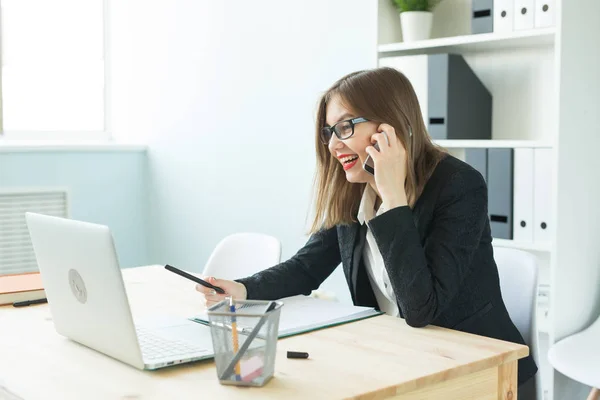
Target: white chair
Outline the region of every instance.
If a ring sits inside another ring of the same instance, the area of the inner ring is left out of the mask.
[[[212,276],[218,279],[224,279],[231,280],[248,276],[275,265],[279,263],[281,258],[281,242],[275,237],[260,233],[246,232],[248,233],[236,233],[228,236],[221,240],[214,249],[205,266],[203,273],[204,276]]]
[[[548,353],[548,359],[553,368],[572,379],[592,387],[588,400],[593,400],[600,399],[600,356],[600,316],[591,326],[577,333],[560,340],[551,347]]]
[[[510,248],[494,247],[494,258],[498,268],[502,297],[512,320],[523,337],[539,369],[538,339],[536,329],[536,317],[538,286],[538,266],[536,257],[531,253],[521,250]],[[536,387],[541,388],[541,375],[539,370],[534,379],[519,389],[520,395],[519,400],[541,398],[541,390],[540,395],[536,395]]]

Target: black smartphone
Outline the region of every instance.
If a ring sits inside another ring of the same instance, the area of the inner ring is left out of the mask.
[[[368,155],[363,164],[363,169],[372,175],[374,175],[375,171],[374,170],[374,164],[372,159],[370,155]],[[380,149],[377,142],[372,146],[378,151],[380,151]]]
[[[204,280],[179,269],[174,267],[170,265],[165,265],[165,269],[166,269],[181,276],[191,280],[197,283],[206,287],[214,290],[220,294],[225,294],[225,292],[222,288],[215,286]]]

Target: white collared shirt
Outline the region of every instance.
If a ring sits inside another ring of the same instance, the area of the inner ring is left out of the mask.
[[[380,310],[389,315],[399,317],[399,312],[395,295],[388,276],[381,253],[377,245],[374,237],[367,225],[366,243],[363,252],[363,257],[371,285],[378,303]],[[371,186],[367,184],[363,193],[357,217],[358,220],[362,225],[384,212],[381,205],[375,214],[375,202],[377,198],[377,194]]]

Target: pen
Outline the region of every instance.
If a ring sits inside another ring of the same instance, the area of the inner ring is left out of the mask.
[[[239,350],[239,345],[237,327],[237,323],[235,314],[236,310],[234,302],[232,297],[229,297],[230,312],[233,313],[231,321],[232,329],[233,351],[234,356]],[[235,365],[235,373],[237,381],[241,380],[241,375],[239,361]]]
[[[165,267],[168,271],[175,273],[179,275],[195,282],[206,287],[210,288],[214,290],[220,294],[225,294],[225,291],[221,288],[213,285],[197,277],[179,269],[167,264]]]
[[[288,351],[287,352],[287,358],[296,359],[305,359],[309,357],[309,354],[306,352]]]
[[[18,302],[13,303],[13,306],[16,307],[20,307],[32,305],[36,304],[40,304],[47,303],[47,298],[41,298],[43,299],[30,300]]]

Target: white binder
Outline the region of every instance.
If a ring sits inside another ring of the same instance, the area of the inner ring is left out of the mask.
[[[493,29],[494,33],[510,32],[513,31],[514,17],[514,0],[494,0],[493,9]]]
[[[534,149],[530,148],[516,148],[514,152],[514,171],[513,228],[513,239],[517,242],[524,242],[531,243],[534,239],[534,217],[533,213],[534,203]]]
[[[522,30],[533,29],[534,25],[534,16],[535,0],[514,0],[514,30]]]
[[[533,212],[534,220],[534,231],[533,229],[534,242],[547,242],[551,241],[551,232],[555,229],[552,218],[552,184],[553,156],[552,149],[539,148],[534,150],[534,208]]]
[[[534,27],[537,28],[549,27],[554,26],[555,7],[556,7],[554,0],[535,0],[534,23]]]
[[[385,67],[383,66],[394,68],[403,73],[408,79],[412,85],[418,99],[424,122],[426,126],[429,120],[428,111],[428,73],[429,69],[428,64],[428,55],[414,55],[412,56],[386,57],[379,59],[379,67]]]

